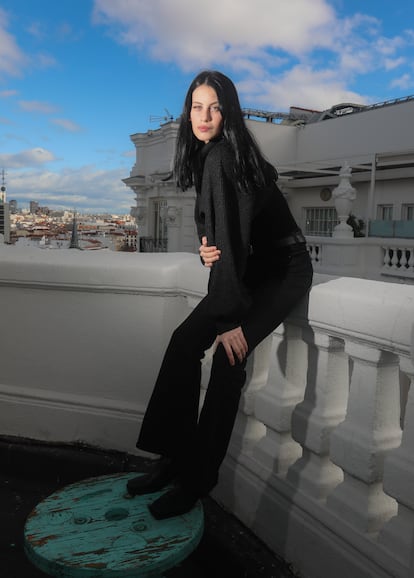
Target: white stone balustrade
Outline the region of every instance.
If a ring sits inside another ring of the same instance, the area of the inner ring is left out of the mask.
[[[405,276],[414,277],[414,247],[407,246],[405,240],[396,240],[394,239],[390,245],[383,245],[382,249],[383,251],[383,270],[385,275],[394,275],[397,277]]]
[[[343,238],[337,237],[307,236],[307,246],[315,272],[332,275],[343,275],[361,278],[399,282],[414,284],[414,239],[379,238],[371,237]]]
[[[214,497],[255,532],[265,543],[306,578],[413,578],[414,572],[414,386],[413,350],[414,286],[316,274],[310,296],[253,354],[248,365],[248,378],[232,440]],[[200,266],[197,254],[151,254],[41,250],[4,246],[0,248],[0,296],[2,305],[0,339],[0,434],[54,442],[82,442],[104,448],[135,452],[135,440],[169,334],[205,292],[208,272]],[[203,375],[205,387],[209,360],[207,354]]]

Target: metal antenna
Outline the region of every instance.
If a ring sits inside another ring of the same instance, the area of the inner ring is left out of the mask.
[[[173,115],[171,114],[167,108],[164,108],[166,115],[162,116],[152,115],[150,117],[150,122],[164,122],[173,121],[174,119]]]
[[[2,184],[0,188],[0,202],[3,204],[5,202],[6,196],[6,182],[5,177],[6,173],[4,169],[4,167],[1,172],[2,182]]]

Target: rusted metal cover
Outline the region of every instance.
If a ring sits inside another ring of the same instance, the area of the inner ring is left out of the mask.
[[[146,507],[165,491],[130,498],[126,492],[126,481],[138,473],[122,473],[93,478],[67,486],[40,502],[27,519],[24,534],[26,554],[33,564],[48,575],[59,577],[82,578],[155,578],[184,560],[197,546],[201,539],[204,528],[203,506],[199,500],[192,510],[184,515],[159,521],[155,520]]]

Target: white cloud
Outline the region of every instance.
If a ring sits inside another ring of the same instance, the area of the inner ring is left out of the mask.
[[[5,117],[0,117],[0,124],[8,125],[12,125],[13,123],[14,122],[9,119]]]
[[[28,26],[27,31],[29,34],[38,40],[42,40],[46,37],[47,33],[45,29],[44,24],[38,21],[34,21]]]
[[[0,91],[0,98],[8,98],[14,96],[18,94],[18,91],[13,89],[8,89],[10,90],[6,90]]]
[[[125,151],[122,153],[122,157],[127,158],[135,158],[136,156],[136,152],[135,148],[134,150],[130,149],[132,150]]]
[[[250,61],[272,47],[292,54],[301,54],[317,46],[329,46],[331,39],[327,32],[335,22],[333,10],[325,0],[313,0],[311,4],[306,0],[257,0],[253,3],[239,0],[211,0],[205,5],[189,0],[153,0],[149,2],[145,0],[95,0],[94,15],[95,22],[113,27],[120,42],[142,49],[146,47],[155,59],[176,61],[185,69],[207,65],[213,62],[234,63],[234,52],[238,55],[236,66],[245,58]]]
[[[405,73],[401,76],[400,77],[395,79],[391,82],[391,86],[394,87],[402,89],[413,89],[414,87],[414,80],[410,74]]]
[[[388,38],[380,36],[376,43],[378,53],[382,54],[385,56],[390,56],[394,54],[400,48],[406,43],[406,41],[403,36],[396,36],[392,38]]]
[[[55,156],[49,150],[38,147],[12,154],[0,154],[0,165],[10,168],[18,168],[36,166],[55,160]]]
[[[19,106],[24,110],[28,112],[38,112],[46,114],[50,114],[55,112],[58,110],[56,106],[46,102],[36,101],[19,101]]]
[[[28,63],[28,58],[19,47],[14,38],[7,30],[8,24],[8,17],[6,12],[0,6],[0,79],[2,74],[13,76],[19,76],[22,70]]]
[[[253,2],[245,0],[210,0],[205,6],[193,0],[121,0],[94,0],[93,23],[108,27],[115,41],[133,48],[138,52],[146,52],[154,60],[173,62],[186,72],[197,71],[204,67],[215,67],[233,71],[240,90],[249,83],[256,84],[268,93],[255,91],[262,102],[278,102],[279,106],[291,104],[292,95],[300,99],[302,106],[318,108],[349,100],[364,102],[370,99],[347,89],[358,76],[390,71],[403,63],[403,49],[413,42],[413,32],[409,30],[393,37],[385,37],[382,33],[382,22],[376,17],[369,14],[357,13],[350,17],[340,18],[333,8],[334,2],[327,0],[257,0]],[[305,75],[298,79],[298,72]]]
[[[23,208],[24,204],[34,200],[38,201],[43,206],[48,206],[52,209],[73,209],[74,207],[81,212],[101,213],[106,212],[120,212],[129,213],[130,207],[134,205],[134,196],[132,191],[120,180],[126,176],[123,169],[109,170],[111,171],[98,170],[93,166],[85,166],[77,169],[66,169],[59,172],[36,170],[15,171],[9,170],[8,175],[8,199],[18,199],[19,206]]]
[[[51,55],[46,53],[37,53],[32,61],[33,63],[37,68],[44,69],[55,67],[57,63],[56,59]]]
[[[386,58],[384,62],[385,69],[388,70],[393,70],[405,64],[406,62],[406,58],[402,57],[401,57],[393,59],[391,58]]]
[[[57,126],[58,126],[69,132],[73,132],[73,133],[82,131],[82,128],[76,123],[68,119],[59,118],[55,118],[50,121]]]
[[[57,65],[54,57],[46,53],[34,54],[26,54],[22,48],[18,44],[14,36],[8,31],[9,23],[8,13],[0,7],[0,81],[2,77],[13,76],[21,77],[23,73],[29,66],[43,69]],[[34,35],[35,24],[34,27],[30,32]]]
[[[239,88],[252,107],[256,103],[258,108],[263,107],[269,110],[285,111],[291,106],[295,106],[319,110],[330,108],[334,104],[342,102],[361,102],[361,96],[347,89],[335,75],[332,71],[327,70],[321,71],[316,71],[306,66],[297,66],[278,77],[261,81],[257,79],[240,83]]]

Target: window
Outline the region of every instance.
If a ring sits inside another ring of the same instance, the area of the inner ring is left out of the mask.
[[[403,204],[402,207],[402,220],[413,221],[414,219],[414,204]]]
[[[393,205],[378,205],[377,208],[377,218],[378,220],[387,221],[392,221],[393,219]]]
[[[332,236],[333,228],[339,223],[336,210],[334,207],[317,207],[313,208],[305,208],[305,220],[306,224],[305,231],[305,235],[324,236]]]
[[[165,213],[167,206],[167,200],[153,200],[154,211],[153,216],[154,219],[153,224],[153,235],[156,240],[167,239],[167,226],[165,218]]]
[[[152,213],[151,217],[152,221],[152,236],[140,236],[140,252],[167,252],[168,242],[168,229],[166,220],[167,202],[165,199],[152,199]]]

